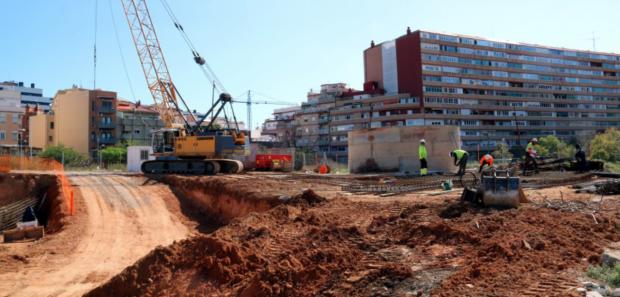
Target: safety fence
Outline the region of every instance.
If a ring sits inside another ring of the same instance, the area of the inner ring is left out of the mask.
[[[63,164],[53,159],[33,157],[28,157],[10,156],[6,156],[0,156],[0,173],[8,173],[12,171],[32,171],[32,173],[48,173],[56,175],[57,178],[60,184],[60,191],[59,195],[61,195],[69,209],[69,214],[74,215],[74,191],[67,177]]]

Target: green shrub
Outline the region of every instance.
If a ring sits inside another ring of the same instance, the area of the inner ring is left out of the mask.
[[[87,158],[76,151],[69,147],[64,147],[64,145],[59,145],[57,146],[53,146],[49,147],[41,152],[38,156],[44,158],[51,158],[59,162],[63,162],[63,152],[64,154],[64,165],[74,166],[84,164],[87,160]]]
[[[620,131],[614,128],[610,128],[603,133],[599,134],[594,137],[590,143],[590,158],[595,159],[599,159],[608,162],[620,162]]]
[[[594,279],[604,282],[613,287],[620,287],[620,262],[614,266],[608,266],[604,265],[600,266],[590,266],[587,272],[587,276]]]
[[[536,149],[537,149],[539,155],[544,156],[550,157],[565,158],[572,158],[576,152],[574,147],[564,142],[555,136],[550,135],[539,138],[539,144]]]
[[[496,150],[491,153],[494,157],[494,158],[501,159],[510,159],[514,156],[513,155],[510,150],[510,149],[506,143],[500,143],[496,146]]]
[[[102,161],[103,161],[109,164],[110,163],[124,163],[126,160],[127,151],[126,147],[122,146],[110,146],[112,147],[107,147],[102,150],[101,151],[101,155]]]

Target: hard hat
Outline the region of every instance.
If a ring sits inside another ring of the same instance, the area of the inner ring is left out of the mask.
[[[530,141],[534,142],[538,142],[538,139],[536,138],[534,138]]]
[[[421,139],[420,142],[421,143],[425,143],[425,139]]]

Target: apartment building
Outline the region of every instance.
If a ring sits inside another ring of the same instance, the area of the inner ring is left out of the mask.
[[[159,114],[154,108],[137,103],[122,100],[118,100],[117,107],[117,120],[118,122],[117,137],[120,142],[127,143],[133,145],[150,145],[152,132],[163,128],[163,121],[160,119]]]
[[[491,40],[478,37],[422,31],[411,32],[408,28],[406,35],[370,47],[364,51],[365,86],[374,84],[401,104],[408,104],[399,109],[376,113],[371,122],[371,127],[387,125],[457,125],[461,127],[462,145],[466,150],[493,149],[499,142],[524,146],[529,138],[553,134],[566,141],[578,140],[581,134],[589,134],[620,125],[620,54],[615,54]],[[354,117],[368,111],[364,109],[350,114],[343,112],[340,117]],[[382,101],[384,105],[388,103],[379,97],[370,101]]]
[[[301,110],[301,106],[295,106],[291,107],[287,107],[273,110],[273,118],[265,120],[261,132],[262,139],[270,139],[271,142],[281,147],[291,147],[295,146],[295,130],[294,126],[295,116]]]
[[[8,90],[0,90],[0,154],[14,154],[18,151],[20,146],[24,142],[22,142],[20,130],[21,128],[21,119],[24,112],[20,105],[20,94],[18,91]]]
[[[115,92],[100,90],[90,90],[74,87],[74,88],[58,91],[53,99],[54,103],[51,110],[48,114],[41,113],[30,117],[30,137],[33,148],[42,149],[55,145],[62,145],[69,147],[86,156],[96,158],[98,150],[106,146],[115,145],[117,141],[117,125],[116,112],[117,100]]]
[[[295,114],[294,119],[296,141],[295,142],[296,147],[308,149],[316,151],[328,152],[330,144],[330,122],[331,118],[330,113],[332,109],[336,106],[336,102],[348,93],[353,92],[345,83],[336,83],[332,84],[322,84],[319,92],[310,91],[307,96],[307,101],[301,104],[301,110]]]
[[[43,97],[43,90],[39,88],[36,88],[34,83],[31,83],[29,87],[22,82],[4,81],[6,82],[0,82],[0,90],[4,90],[15,91],[19,92],[20,96],[20,101],[21,107],[32,106],[39,106],[39,108],[45,111],[49,111],[50,109],[52,99],[49,97]]]

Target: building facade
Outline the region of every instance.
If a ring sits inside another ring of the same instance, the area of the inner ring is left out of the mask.
[[[120,142],[133,145],[150,145],[152,132],[163,128],[163,121],[160,119],[159,114],[154,108],[136,103],[120,100],[117,102],[117,118],[118,122],[117,137]]]
[[[72,148],[85,156],[96,158],[99,149],[117,144],[117,127],[116,110],[117,100],[115,92],[100,90],[90,90],[73,87],[75,88],[58,91],[54,98],[54,103],[50,112],[46,114],[41,113],[31,117],[29,122],[31,139],[33,148],[44,149],[50,146],[61,145]]]
[[[22,142],[21,135],[21,121],[24,111],[21,107],[20,98],[22,97],[18,91],[10,90],[0,90],[0,154],[13,154],[17,153]]]
[[[295,130],[294,126],[295,116],[301,110],[301,106],[294,106],[283,108],[275,109],[273,113],[273,118],[265,120],[261,132],[261,136],[268,137],[271,142],[281,147],[291,147],[295,146]]]
[[[365,86],[374,85],[386,93],[406,102],[407,106],[378,116],[370,124],[376,126],[388,123],[400,125],[457,125],[461,127],[462,145],[467,150],[492,150],[500,141],[512,146],[524,146],[531,137],[554,135],[566,141],[578,140],[581,134],[590,134],[620,125],[620,55],[616,54],[558,48],[527,44],[495,41],[477,37],[421,31],[412,32],[408,30],[406,35],[377,45],[373,44],[364,52]]]
[[[42,89],[36,88],[34,83],[31,83],[29,87],[22,82],[4,81],[6,82],[0,82],[0,90],[4,90],[15,91],[19,92],[20,96],[20,101],[21,107],[32,106],[39,106],[39,109],[46,111],[50,110],[52,98],[48,97],[44,97]]]

